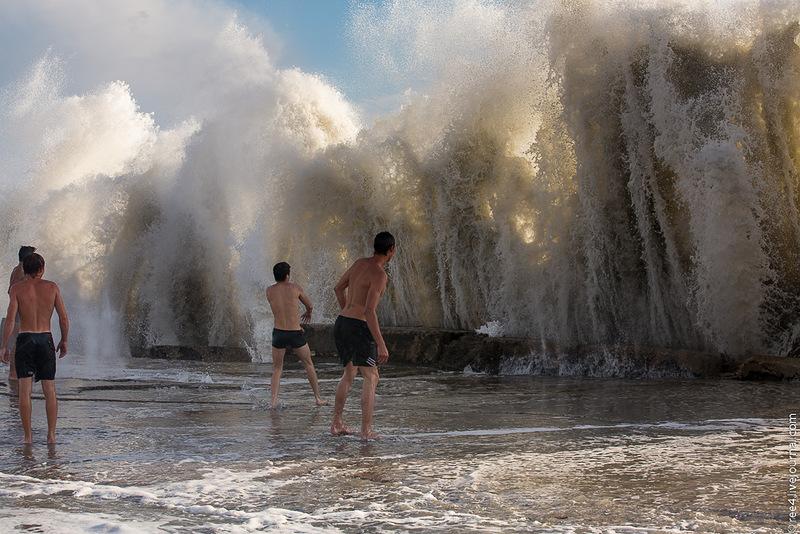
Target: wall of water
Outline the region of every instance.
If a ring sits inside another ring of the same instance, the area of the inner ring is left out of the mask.
[[[315,320],[332,320],[337,312],[331,286],[350,261],[367,252],[374,232],[387,228],[397,236],[399,253],[390,268],[390,289],[379,313],[388,324],[473,328],[498,320],[507,334],[547,338],[563,343],[630,343],[742,353],[785,353],[800,337],[800,8],[795,2],[680,3],[542,2],[522,7],[478,0],[430,3],[402,1],[353,7],[351,37],[371,75],[421,80],[424,88],[407,92],[398,111],[369,120],[323,77],[273,64],[268,37],[259,37],[221,5],[204,11],[189,4],[152,0],[113,10],[93,4],[92,15],[68,20],[67,37],[103,20],[113,29],[91,36],[92,52],[63,59],[56,43],[0,94],[0,252],[11,268],[19,244],[35,243],[48,260],[48,276],[60,283],[72,312],[79,349],[98,354],[125,352],[129,343],[248,344],[256,356],[266,352],[271,321],[262,296],[273,263],[286,259],[317,304]],[[4,13],[59,24],[58,7],[3,6]],[[137,84],[161,109],[154,114],[137,104]],[[75,93],[72,72],[99,83]]]

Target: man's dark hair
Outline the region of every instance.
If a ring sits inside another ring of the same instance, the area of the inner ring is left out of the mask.
[[[18,253],[19,261],[23,262],[25,258],[29,256],[35,252],[36,248],[32,246],[21,246]]]
[[[23,260],[23,270],[26,275],[32,276],[37,274],[43,270],[45,266],[45,261],[43,257],[37,253],[32,253]]]
[[[281,262],[274,265],[273,270],[274,277],[277,282],[280,282],[286,280],[290,273],[291,266],[286,262]]]
[[[374,242],[374,251],[378,254],[387,255],[389,251],[395,244],[395,239],[393,235],[386,231],[378,233],[375,237]]]

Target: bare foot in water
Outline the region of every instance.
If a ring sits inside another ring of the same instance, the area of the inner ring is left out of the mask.
[[[362,432],[361,437],[362,441],[369,441],[382,439],[380,435],[372,431],[370,431],[366,433]]]
[[[53,445],[56,444],[56,439],[54,434],[52,435],[48,435],[47,442],[49,445]]]
[[[316,402],[316,406],[326,406],[328,405],[328,401],[324,399],[320,398],[318,398],[314,401]]]
[[[332,436],[341,436],[353,434],[352,430],[343,423],[338,424],[332,424],[330,430]]]
[[[25,436],[23,440],[23,445],[32,445],[32,436]]]

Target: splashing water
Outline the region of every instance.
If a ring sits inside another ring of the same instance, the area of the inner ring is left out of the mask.
[[[800,149],[800,7],[792,2],[718,4],[545,2],[520,7],[482,1],[424,3],[405,1],[352,8],[352,40],[372,76],[419,80],[425,90],[409,92],[401,109],[364,126],[357,110],[322,77],[273,65],[265,44],[234,17],[221,24],[184,5],[151,1],[136,7],[159,15],[136,18],[138,31],[159,37],[163,20],[192,20],[195,30],[142,43],[141,54],[157,63],[186,50],[180,69],[158,71],[161,94],[174,124],[159,121],[136,104],[136,70],[123,82],[111,77],[79,94],[65,94],[72,63],[88,59],[61,60],[56,46],[0,95],[0,213],[3,254],[10,259],[21,242],[37,243],[48,261],[49,276],[60,282],[76,318],[77,340],[87,351],[105,352],[112,346],[163,343],[264,346],[270,321],[261,295],[272,263],[286,259],[318,305],[317,320],[330,320],[337,311],[330,287],[349,261],[369,251],[370,236],[388,228],[400,239],[389,294],[379,313],[386,323],[471,328],[499,320],[506,334],[547,338],[563,343],[637,343],[738,353],[786,353],[800,333],[800,225],[798,188]],[[110,47],[103,60],[115,66],[134,61]],[[135,17],[129,7],[95,16]]]

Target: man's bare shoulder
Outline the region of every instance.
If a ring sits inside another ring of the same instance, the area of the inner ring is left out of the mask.
[[[374,263],[370,262],[370,267],[369,265],[368,272],[369,276],[372,281],[383,282],[387,280],[388,276],[385,271],[382,267]]]
[[[357,267],[364,265],[364,264],[369,262],[369,258],[363,257],[358,259],[354,262],[353,263],[350,268],[351,270]]]
[[[388,279],[388,275],[384,269],[376,266],[377,271],[376,278],[380,281],[385,283]]]
[[[51,281],[42,279],[39,284],[43,284],[47,289],[56,292],[60,291],[59,287],[56,282]]]

